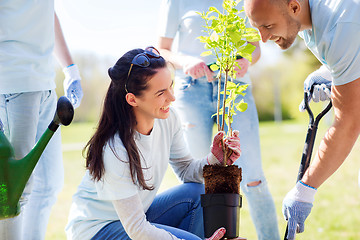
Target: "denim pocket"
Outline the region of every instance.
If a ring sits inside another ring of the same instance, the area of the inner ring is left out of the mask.
[[[22,95],[22,93],[13,93],[9,94],[4,94],[5,101],[8,102],[11,100],[12,100]]]
[[[41,98],[41,103],[43,103],[47,101],[48,101],[48,98],[49,100],[51,96],[55,91],[53,90],[46,90],[45,92],[44,90]]]

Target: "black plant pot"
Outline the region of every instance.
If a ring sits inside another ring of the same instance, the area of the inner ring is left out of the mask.
[[[227,193],[223,194],[201,194],[201,205],[203,208],[204,230],[206,239],[207,238],[211,237],[214,232],[221,227],[225,227],[226,231],[224,238],[235,238],[239,236],[240,210],[242,203],[242,196],[238,194],[234,193]]]

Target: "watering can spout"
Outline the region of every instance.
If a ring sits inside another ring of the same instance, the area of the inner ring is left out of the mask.
[[[16,160],[14,157],[14,152],[10,143],[1,130],[0,133],[0,219],[2,219],[14,217],[20,213],[20,209],[18,203],[27,182],[41,155],[54,133],[60,125],[66,126],[70,124],[73,118],[74,110],[72,105],[68,98],[61,96],[58,101],[56,112],[53,120],[34,147],[24,158]]]

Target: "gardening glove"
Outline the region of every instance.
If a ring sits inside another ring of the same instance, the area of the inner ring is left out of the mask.
[[[309,93],[313,85],[314,87],[313,92],[311,96],[310,95],[307,100],[308,104],[311,100],[311,99],[315,102],[330,100],[331,96],[331,87],[333,78],[332,78],[331,74],[327,68],[323,65],[317,70],[312,73],[305,79],[304,84],[304,92],[305,92]],[[299,111],[302,112],[305,110],[305,104],[303,99],[301,103],[299,106]]]
[[[220,228],[214,232],[214,233],[210,238],[204,239],[207,240],[218,240],[222,239],[222,238],[225,234],[226,233],[226,229],[223,227]],[[245,239],[240,237],[236,237],[238,238],[228,239],[231,240],[247,240]]]
[[[231,137],[227,137],[224,141],[225,145],[225,148],[229,150],[228,151],[227,165],[231,165],[239,158],[241,154],[240,143],[239,132],[236,130],[234,130]],[[207,160],[210,165],[218,164],[222,164],[224,160],[224,156],[221,142],[223,138],[225,133],[223,131],[219,131],[215,136],[211,147],[211,151],[208,156]]]
[[[295,233],[300,233],[304,231],[304,224],[305,220],[310,213],[313,204],[315,194],[317,191],[317,189],[307,185],[301,181],[298,181],[295,187],[289,192],[288,192],[283,201],[282,211],[285,218],[288,222],[288,232],[287,239],[291,240],[295,239]]]
[[[83,93],[80,81],[81,79],[78,68],[75,64],[73,64],[63,69],[63,71],[65,75],[65,79],[63,83],[65,96],[69,99],[73,106],[75,108],[79,107],[83,96]]]
[[[226,229],[223,227],[220,228],[214,232],[214,233],[210,238],[204,239],[207,240],[218,240],[223,239],[221,238],[225,235]]]

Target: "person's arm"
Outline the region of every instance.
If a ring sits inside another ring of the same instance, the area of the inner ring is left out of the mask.
[[[358,111],[360,104],[360,77],[356,80],[346,84],[332,87],[332,102],[333,104],[335,117],[334,122],[327,132],[321,143],[312,163],[306,171],[302,180],[306,184],[311,186],[317,188],[337,170],[344,161],[350,152],[360,133],[360,111]]]
[[[158,47],[161,54],[166,60],[170,62],[178,69],[183,69],[184,73],[189,75],[194,78],[198,78],[206,76],[209,82],[213,80],[213,72],[209,69],[204,61],[199,58],[191,57],[193,56],[179,55],[170,50],[174,39],[170,38],[160,37],[158,40]],[[237,60],[238,64],[240,65],[241,69],[236,66],[234,67],[237,72],[237,77],[243,77],[248,70],[249,65],[253,65],[260,59],[261,53],[259,42],[252,42],[251,44],[257,47],[252,54],[252,60],[251,64],[247,59],[243,58]]]
[[[83,95],[83,93],[80,81],[81,79],[79,71],[77,65],[75,65],[73,61],[65,40],[61,27],[59,20],[56,13],[54,13],[54,20],[55,40],[54,53],[62,68],[65,75],[65,79],[63,83],[64,90],[65,96],[69,98],[75,109],[80,105]]]
[[[321,186],[343,163],[350,152],[360,133],[360,121],[359,123],[360,112],[356,110],[360,105],[360,77],[357,80],[343,85],[333,86],[331,96],[334,108],[335,118],[333,125],[331,126],[322,140],[313,161],[305,173],[301,181],[298,181],[296,185],[285,197],[283,201],[283,213],[288,223],[288,239],[295,239],[295,234],[300,233],[304,231],[304,223],[306,218],[310,214],[317,188]]]
[[[55,17],[54,24],[55,36],[55,40],[54,53],[61,67],[64,68],[70,65],[74,64],[70,53],[68,48],[64,37],[63,34],[59,20],[56,13],[53,14],[55,14],[54,19]]]
[[[161,54],[166,60],[170,62],[178,69],[183,69],[184,73],[191,76],[191,77],[196,79],[201,77],[206,76],[209,82],[213,81],[214,77],[213,72],[209,69],[207,65],[202,59],[186,55],[182,55],[175,53],[171,50],[173,41],[173,38],[159,37],[158,42],[158,47]]]

